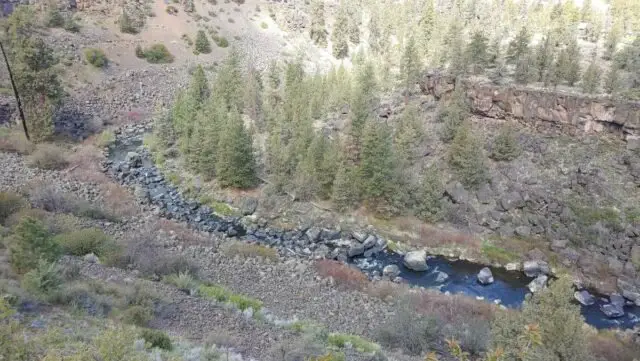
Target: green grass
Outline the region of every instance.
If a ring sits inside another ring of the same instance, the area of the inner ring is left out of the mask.
[[[407,252],[410,248],[406,245],[400,242],[395,241],[391,240],[388,240],[387,244],[387,248],[393,252],[398,253]]]
[[[236,294],[219,285],[201,285],[198,289],[200,293],[203,297],[215,300],[219,302],[227,302],[234,305],[243,311],[251,307],[255,311],[259,311],[262,307],[263,303],[259,300],[248,297],[244,295]]]
[[[355,335],[339,333],[332,333],[328,335],[327,341],[328,345],[333,346],[339,348],[345,348],[348,343],[355,349],[360,352],[367,353],[371,353],[379,350],[380,346],[359,336]]]
[[[623,229],[621,213],[617,210],[611,207],[603,207],[583,206],[575,204],[569,204],[576,217],[578,222],[583,226],[590,226],[600,222],[607,227],[615,231],[622,231]]]
[[[209,206],[215,214],[222,216],[231,216],[237,214],[230,206],[225,203],[217,201],[207,194],[203,194],[198,197],[198,201],[202,204]]]
[[[101,132],[96,138],[96,144],[97,146],[102,148],[107,147],[114,143],[116,139],[114,132],[112,130],[106,129]]]
[[[494,261],[501,263],[508,263],[516,260],[519,258],[517,254],[487,242],[483,242],[481,249],[482,254],[488,258],[489,260]]]

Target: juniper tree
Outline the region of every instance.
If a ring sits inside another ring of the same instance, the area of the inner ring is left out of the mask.
[[[516,133],[512,127],[507,125],[508,126],[502,126],[492,145],[491,158],[497,161],[510,161],[516,159],[521,153],[521,148],[516,137]]]
[[[417,207],[417,213],[420,218],[431,223],[437,221],[442,217],[443,205],[442,199],[444,192],[444,187],[439,176],[439,171],[435,167],[427,168],[422,176],[422,181],[419,196],[420,201]]]
[[[244,107],[243,101],[244,85],[244,77],[240,68],[240,55],[236,49],[232,49],[221,68],[216,77],[215,83],[215,87],[218,91],[217,96],[221,96],[224,100],[229,110],[234,108],[239,109],[243,109]]]
[[[577,43],[577,39],[573,38],[564,50],[566,55],[563,59],[563,62],[557,65],[561,68],[561,72],[563,75],[563,79],[566,80],[569,85],[572,86],[580,79],[580,67],[579,63],[580,59],[580,53],[579,48]]]
[[[599,66],[593,60],[585,71],[583,75],[582,82],[582,90],[586,93],[593,94],[597,92],[599,87],[601,70]]]
[[[346,58],[349,54],[348,40],[349,26],[349,21],[347,13],[345,7],[341,5],[338,10],[333,27],[331,36],[332,44],[332,48],[333,56],[338,59]]]
[[[251,137],[245,129],[239,112],[234,108],[229,113],[226,120],[222,126],[218,142],[215,167],[217,180],[224,187],[250,188],[256,185],[257,181],[255,160],[253,155],[252,142]]]
[[[418,118],[418,109],[414,106],[407,106],[399,118],[394,135],[394,145],[396,158],[403,166],[412,164],[416,155],[416,152],[424,137],[424,132]]]
[[[458,179],[465,187],[474,189],[478,187],[487,180],[488,175],[483,146],[478,138],[472,134],[471,127],[469,122],[465,122],[463,125],[459,126],[450,148],[448,156],[448,162],[452,170]]]
[[[443,142],[448,143],[454,138],[458,128],[465,120],[468,115],[468,106],[466,103],[462,84],[456,83],[455,89],[449,102],[443,108],[439,110],[437,117],[437,121],[444,123],[439,133],[440,138]]]
[[[211,44],[204,30],[198,30],[195,42],[195,49],[197,53],[202,53],[207,54],[211,52]]]
[[[393,195],[394,190],[394,157],[391,136],[389,128],[385,125],[372,121],[368,120],[363,139],[359,176],[363,198],[373,210],[378,210],[388,205]]]
[[[418,54],[414,38],[410,36],[406,43],[400,63],[400,69],[401,79],[406,96],[409,96],[417,81],[420,69],[420,58]]]
[[[327,46],[327,33],[325,21],[325,17],[324,2],[319,0],[313,0],[312,7],[310,19],[310,37],[313,42],[317,45],[323,48]]]
[[[197,65],[193,73],[191,81],[188,92],[192,95],[196,102],[199,109],[205,102],[209,97],[211,92],[209,86],[204,69],[201,65]]]
[[[542,81],[546,84],[549,77],[549,70],[553,61],[553,51],[551,37],[550,35],[546,35],[543,43],[541,43],[537,46],[535,54],[535,64],[537,72],[537,80]]]
[[[356,206],[359,201],[359,196],[357,180],[357,172],[354,168],[346,164],[347,163],[343,161],[339,163],[332,188],[332,197],[333,203],[338,211],[344,211]]]
[[[122,12],[119,19],[119,23],[120,31],[123,33],[133,34],[137,34],[138,30],[136,25],[134,21],[130,16],[127,11],[123,6]]]
[[[52,50],[36,33],[35,17],[31,9],[25,6],[18,6],[10,17],[3,23],[2,27],[7,55],[7,59],[11,65],[13,77],[22,105],[29,130],[34,141],[43,141],[53,133],[53,114],[63,98],[63,89],[58,76],[58,70],[54,67],[59,63]]]
[[[469,61],[469,63],[472,67],[473,73],[479,73],[483,71],[487,65],[489,57],[487,39],[482,32],[478,31],[473,34],[471,42],[467,46],[466,53],[466,57]]]

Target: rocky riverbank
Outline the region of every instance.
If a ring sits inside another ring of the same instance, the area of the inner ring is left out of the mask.
[[[138,198],[143,204],[152,205],[158,215],[184,222],[196,229],[207,232],[214,232],[225,237],[238,237],[247,242],[255,242],[273,247],[283,256],[307,259],[332,259],[347,263],[351,262],[363,270],[372,280],[388,279],[398,282],[404,281],[397,270],[390,270],[398,265],[380,265],[380,259],[384,262],[387,251],[387,240],[371,232],[344,231],[313,226],[291,230],[284,230],[270,226],[263,222],[253,222],[250,217],[222,217],[215,214],[211,208],[184,197],[178,189],[165,179],[162,173],[151,161],[151,156],[142,146],[143,135],[150,130],[146,125],[130,125],[116,131],[116,141],[109,152],[109,160],[104,163],[104,171],[122,184],[131,187]],[[552,274],[547,262],[540,260],[508,265],[513,272],[522,269],[527,277],[533,278],[528,285],[530,292],[536,292],[545,287],[548,279]],[[602,299],[598,306],[605,315],[612,318],[625,316],[624,307],[632,306],[634,301],[640,301],[634,292],[625,292],[626,301],[620,304],[617,293],[610,296],[608,302]],[[428,270],[426,251],[408,252],[404,258],[404,269],[420,272]],[[487,277],[487,271],[483,269],[478,276],[479,283],[493,284],[493,275]],[[450,277],[445,273],[437,270],[439,279],[444,280]],[[243,215],[250,216],[253,210],[249,207],[243,210]],[[580,302],[586,307],[592,307],[593,303]],[[576,299],[580,301],[585,299],[577,294]]]

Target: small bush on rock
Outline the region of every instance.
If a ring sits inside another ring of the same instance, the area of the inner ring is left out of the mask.
[[[59,235],[55,237],[56,242],[61,246],[65,253],[76,256],[81,256],[92,253],[99,257],[103,256],[110,252],[114,252],[117,248],[112,239],[101,230],[97,228],[88,228],[79,230]]]
[[[197,289],[198,285],[198,281],[190,274],[186,272],[181,272],[178,274],[173,274],[165,277],[164,282],[168,283],[173,285],[179,289],[184,290],[192,290]]]
[[[478,139],[473,135],[469,124],[467,123],[459,127],[454,138],[449,151],[449,164],[460,181],[465,187],[473,189],[477,188],[487,180],[488,175],[483,148]]]
[[[92,48],[88,48],[84,50],[85,58],[87,62],[97,68],[101,68],[107,65],[108,61],[107,57],[102,49]]]
[[[153,318],[153,313],[151,309],[147,307],[135,305],[124,310],[120,317],[121,320],[126,323],[131,324],[142,327],[145,327]]]
[[[332,333],[328,335],[327,342],[329,345],[334,346],[340,348],[345,348],[349,346],[354,349],[360,352],[367,353],[372,353],[380,349],[379,345],[376,344],[361,337],[356,335],[337,333]]]
[[[257,244],[249,244],[241,242],[230,242],[223,247],[223,251],[227,256],[232,257],[238,256],[244,258],[248,258],[261,257],[273,261],[278,261],[278,255],[275,249]]]
[[[395,316],[378,328],[375,339],[384,346],[392,348],[399,347],[404,351],[412,355],[419,355],[432,348],[442,337],[443,321],[436,317],[424,316],[411,311],[407,308],[402,308],[397,312]]]
[[[119,19],[120,31],[124,33],[133,34],[137,34],[139,30],[137,28],[135,25],[133,20],[127,12],[123,9],[123,11]]]
[[[29,292],[40,299],[45,299],[61,286],[60,285],[64,282],[60,276],[61,270],[57,264],[43,260],[40,260],[36,268],[25,274],[22,280],[22,287]]]
[[[70,32],[77,33],[79,32],[81,28],[80,25],[73,16],[68,16],[65,20],[63,27],[65,30]]]
[[[234,305],[239,309],[243,311],[251,307],[255,311],[259,311],[262,307],[262,301],[238,294],[235,294],[223,287],[218,285],[201,285],[198,290],[204,297],[213,299],[219,302],[228,302]]]
[[[138,43],[135,48],[135,54],[137,58],[143,59],[145,58],[145,54],[144,51],[140,45]]]
[[[154,64],[170,63],[173,62],[174,58],[172,54],[168,50],[164,44],[155,44],[150,47],[144,51],[144,56],[147,62]]]
[[[221,36],[213,36],[213,39],[217,46],[222,48],[226,48],[229,46],[229,42],[228,41],[225,37]]]
[[[58,170],[66,168],[69,163],[64,150],[54,145],[43,144],[38,146],[35,152],[30,156],[28,161],[30,166],[42,169],[51,170]]]
[[[10,239],[11,261],[12,266],[17,273],[25,273],[35,268],[40,260],[51,262],[57,260],[61,253],[58,245],[53,239],[51,234],[47,231],[42,223],[32,218],[24,218],[15,228],[14,233]]]
[[[47,11],[47,12],[45,16],[45,24],[47,27],[54,28],[58,28],[63,27],[65,21],[64,17],[57,7],[53,6]]]
[[[169,351],[173,349],[170,337],[164,332],[160,330],[148,329],[143,329],[140,335],[151,348],[158,348]]]
[[[510,161],[515,159],[521,154],[521,149],[517,139],[516,138],[514,130],[510,126],[506,126],[501,128],[499,133],[496,137],[493,144],[492,149],[491,158],[498,161]]]

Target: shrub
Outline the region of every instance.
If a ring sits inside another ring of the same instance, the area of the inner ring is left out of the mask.
[[[38,265],[39,260],[43,260],[51,262],[57,260],[61,253],[59,247],[42,223],[32,218],[24,218],[16,227],[10,241],[11,257],[11,264],[15,271],[19,273],[25,273],[34,268]]]
[[[40,260],[36,268],[25,274],[22,280],[22,287],[40,299],[45,299],[53,292],[58,289],[63,282],[62,278],[60,276],[61,269],[56,263],[48,262],[44,260]]]
[[[116,246],[112,239],[101,230],[97,228],[87,228],[63,234],[61,234],[55,237],[56,242],[61,246],[65,253],[76,256],[81,256],[92,253],[100,257],[110,252],[115,252]]]
[[[367,353],[372,353],[380,349],[379,345],[376,344],[356,335],[337,333],[332,333],[328,335],[327,342],[329,345],[334,346],[340,348],[345,348],[349,345],[360,352]]]
[[[138,30],[133,21],[127,12],[123,9],[123,11],[119,19],[119,21],[120,31],[124,33],[133,34],[137,34]]]
[[[97,146],[101,148],[104,148],[109,146],[115,142],[116,138],[114,133],[113,130],[107,129],[105,129],[97,136],[95,141]]]
[[[213,299],[219,302],[227,302],[233,304],[239,309],[243,311],[251,307],[255,311],[259,311],[262,307],[262,301],[238,294],[234,294],[222,286],[214,285],[201,285],[198,289],[203,296],[207,298]]]
[[[136,57],[141,59],[145,58],[145,54],[144,51],[140,45],[138,43],[135,48],[135,53]]]
[[[239,256],[243,258],[247,258],[260,257],[274,261],[278,261],[278,255],[275,249],[257,244],[249,244],[241,242],[231,242],[223,246],[223,251],[227,256],[232,257]]]
[[[177,15],[179,11],[178,10],[175,6],[171,5],[170,5],[166,7],[165,11],[170,15]]]
[[[315,263],[315,267],[318,273],[322,277],[332,277],[338,286],[348,289],[352,289],[363,290],[369,283],[368,278],[362,272],[355,268],[333,260],[320,260]]]
[[[30,154],[35,150],[35,146],[31,141],[27,140],[23,133],[16,130],[11,130],[7,128],[0,127],[0,150],[7,152],[14,152],[20,154]]]
[[[97,68],[101,68],[107,65],[108,61],[107,57],[102,49],[92,48],[88,48],[84,50],[84,55],[87,62]]]
[[[64,17],[57,7],[54,6],[49,9],[45,16],[45,25],[48,27],[55,28],[59,28],[63,26],[65,21]]]
[[[168,50],[164,44],[155,44],[150,47],[144,51],[144,56],[149,63],[156,64],[165,63],[169,63],[173,62],[174,58],[172,54]]]
[[[65,20],[63,27],[65,30],[71,32],[76,33],[80,31],[80,25],[73,16],[68,16]]]
[[[266,22],[262,22],[261,24],[261,28],[264,29],[268,29],[268,24]]]
[[[9,192],[0,192],[0,224],[4,224],[5,221],[8,217],[17,212],[26,205],[25,199],[21,196],[15,193]]]
[[[95,219],[104,219],[114,221],[118,220],[114,216],[105,210],[93,205],[86,201],[60,191],[52,186],[44,184],[38,184],[32,186],[29,193],[30,200],[33,206],[44,209],[49,212],[70,213],[80,217],[87,217]]]
[[[170,337],[164,332],[160,330],[148,329],[143,329],[139,335],[144,339],[146,343],[150,344],[150,348],[158,348],[169,351],[172,350],[172,345]]]
[[[126,323],[131,324],[142,327],[145,327],[153,318],[153,313],[151,309],[147,307],[136,305],[128,307],[126,310],[124,310],[120,317],[121,321]]]
[[[54,145],[43,144],[38,146],[35,152],[30,156],[28,161],[30,166],[42,169],[51,170],[61,170],[69,165],[66,155],[62,149]]]
[[[186,272],[180,272],[180,273],[167,276],[164,278],[164,282],[168,283],[173,285],[179,289],[184,290],[193,290],[197,289],[198,285],[198,281],[190,274]]]
[[[229,46],[229,42],[228,41],[225,37],[221,36],[213,36],[213,39],[217,46],[222,48],[226,48]]]
[[[195,44],[195,50],[199,53],[203,53],[207,54],[211,52],[211,45],[209,40],[204,30],[199,30],[196,37]]]
[[[443,321],[437,317],[418,315],[406,308],[401,308],[394,316],[385,323],[379,326],[376,332],[375,339],[385,347],[394,348],[399,347],[404,351],[411,355],[420,355],[424,352],[432,348],[442,339]]]
[[[491,158],[498,161],[510,161],[515,159],[521,154],[521,149],[519,144],[515,136],[513,129],[509,125],[501,128],[499,133],[496,137],[493,144],[492,149]]]

